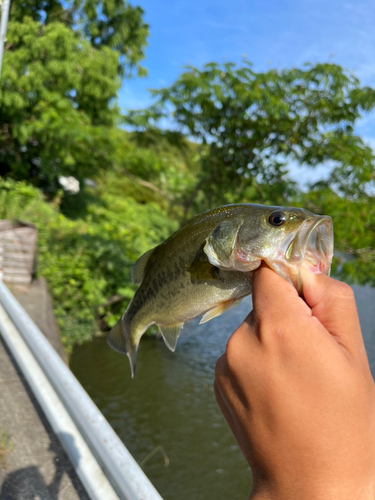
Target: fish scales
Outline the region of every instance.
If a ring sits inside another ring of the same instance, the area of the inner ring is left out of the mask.
[[[201,323],[207,321],[238,304],[243,297],[251,293],[252,272],[264,261],[279,274],[289,281],[300,291],[301,287],[300,269],[303,261],[308,261],[310,266],[324,272],[329,273],[333,250],[332,222],[330,217],[316,215],[302,208],[272,207],[250,204],[240,204],[221,207],[199,215],[183,226],[164,242],[141,257],[134,266],[132,275],[140,285],[125,312],[108,337],[109,344],[116,350],[128,355],[134,377],[136,355],[140,338],[150,325],[157,324],[168,347],[174,351],[183,323],[204,313]]]
[[[142,286],[138,289],[128,310],[130,323],[134,321],[137,326],[145,329],[153,323],[162,324],[177,312],[176,322],[186,320],[186,314],[184,318],[177,316],[182,307],[186,309],[187,299],[194,315],[197,306],[202,313],[201,305],[202,301],[207,302],[206,291],[201,287],[209,285],[206,280],[194,279],[190,271],[190,267],[194,261],[201,260],[214,270],[202,248],[202,240],[223,220],[233,215],[233,211],[229,210],[225,206],[225,210],[219,210],[211,216],[209,222],[200,216],[193,220],[189,231],[178,230],[168,241],[168,255],[163,252],[167,242],[162,243],[151,256],[142,282]],[[232,271],[224,272],[218,276],[216,285],[223,289],[221,294],[213,296],[207,305],[207,310],[218,299],[227,300],[233,296],[232,288],[228,289],[239,276],[232,276]],[[247,285],[246,290],[239,292],[244,296],[251,292],[248,288],[251,284],[246,276],[239,275]],[[147,268],[152,267],[157,270],[153,273],[148,273]],[[197,227],[201,222],[205,222],[205,227]],[[181,249],[185,250],[182,258]],[[182,232],[183,238],[178,237]],[[194,290],[194,295],[189,293]],[[201,290],[197,289],[200,284]]]

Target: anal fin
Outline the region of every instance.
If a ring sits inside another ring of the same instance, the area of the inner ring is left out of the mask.
[[[178,323],[166,325],[158,325],[159,328],[165,343],[169,349],[173,352],[175,351],[178,339],[180,335],[181,330],[184,325],[183,321],[182,323]]]
[[[219,303],[219,304],[205,313],[202,317],[199,324],[202,324],[207,322],[218,316],[219,316],[226,311],[230,309],[239,305],[242,300],[242,298],[240,299],[231,300]]]

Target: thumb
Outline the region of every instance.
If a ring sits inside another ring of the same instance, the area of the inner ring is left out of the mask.
[[[353,353],[358,351],[358,347],[362,351],[364,347],[356,305],[353,291],[351,287],[345,283],[339,281],[322,274],[314,274],[302,267],[302,283],[304,299],[311,309],[312,316],[316,317],[331,335],[335,337],[339,343],[349,351]]]

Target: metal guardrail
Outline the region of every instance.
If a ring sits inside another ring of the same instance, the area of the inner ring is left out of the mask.
[[[0,302],[30,351],[67,412],[102,470],[121,500],[162,500],[162,498],[132,456],[99,410],[78,381],[14,297],[0,278]],[[9,329],[6,318],[0,314],[0,327],[2,331]],[[46,404],[46,414],[48,418],[48,407],[55,404],[47,398],[45,402],[41,404],[44,409]],[[106,494],[98,497],[94,495],[92,499],[109,500],[114,497]],[[29,382],[32,387],[38,386],[36,382]],[[62,440],[62,444],[65,448],[67,444]],[[56,429],[56,423],[51,426]],[[79,476],[81,471],[76,469]],[[27,379],[28,374],[24,373]]]
[[[59,438],[85,489],[92,500],[120,500],[113,489],[81,435],[68,413],[30,351],[2,306],[0,304],[0,328],[1,336],[18,364],[38,402],[47,418],[55,434]]]
[[[0,78],[1,76],[2,63],[4,48],[4,44],[6,40],[5,35],[6,37],[6,31],[8,19],[10,3],[10,0],[0,0],[1,11],[0,32]]]

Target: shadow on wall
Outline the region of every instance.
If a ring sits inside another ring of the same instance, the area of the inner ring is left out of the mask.
[[[70,464],[67,468],[67,459],[65,454],[62,450],[60,444],[57,439],[52,441],[49,450],[55,454],[53,461],[55,466],[55,470],[53,478],[50,484],[46,484],[38,466],[30,466],[11,472],[3,479],[3,483],[0,492],[0,500],[63,500],[70,500],[72,496],[60,496],[59,494],[63,475],[67,472],[76,494],[76,498],[82,500],[90,500],[86,493],[82,491],[83,488]],[[78,451],[74,445],[74,438],[69,434],[65,433],[61,433],[57,436],[61,442],[69,443],[70,447],[73,451],[72,464],[75,468],[79,462],[80,456]],[[69,491],[65,489],[67,495],[71,495],[72,490]]]

